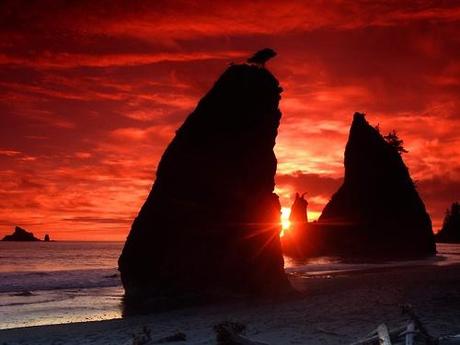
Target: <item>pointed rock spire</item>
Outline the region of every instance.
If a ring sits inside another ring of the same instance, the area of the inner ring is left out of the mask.
[[[249,293],[276,293],[288,288],[288,282],[285,276],[279,238],[280,227],[279,223],[280,207],[277,195],[273,193],[277,162],[273,150],[281,114],[278,107],[281,89],[277,80],[268,70],[249,65],[232,65],[227,69],[184,122],[164,153],[158,166],[156,180],[148,197],[134,221],[119,261],[119,268],[127,297],[149,296],[158,298],[211,293],[218,291]]]
[[[377,129],[368,124],[364,114],[355,112],[345,152],[345,175],[343,184],[325,207],[319,220],[321,226],[327,225],[329,230],[346,231],[346,236],[343,232],[337,236],[347,238],[342,247],[340,240],[334,239],[334,233],[330,234],[331,245],[335,246],[337,251],[351,251],[357,254],[377,254],[390,257],[396,255],[413,256],[435,254],[435,245],[432,230],[431,220],[419,195],[400,154],[391,144],[387,143]],[[329,244],[325,243],[326,249]]]

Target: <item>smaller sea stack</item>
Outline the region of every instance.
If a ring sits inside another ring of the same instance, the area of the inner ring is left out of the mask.
[[[402,147],[397,147],[386,140],[379,131],[367,122],[364,114],[355,112],[345,152],[345,175],[343,184],[325,207],[318,223],[322,232],[322,245],[329,254],[342,254],[354,256],[358,255],[392,257],[408,257],[433,255],[436,251],[431,220],[411,178],[401,156]]]
[[[281,239],[283,253],[292,257],[296,257],[300,258],[312,253],[309,243],[311,242],[309,237],[310,229],[308,222],[307,209],[308,203],[305,197],[305,193],[301,195],[298,193],[295,194],[295,199],[292,205],[289,220],[289,228],[284,233]]]

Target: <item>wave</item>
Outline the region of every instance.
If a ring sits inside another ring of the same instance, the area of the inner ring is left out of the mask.
[[[0,273],[0,293],[15,293],[27,291],[70,289],[92,288],[107,287],[112,287],[121,285],[120,278],[115,268],[111,269],[96,269],[74,270],[39,272],[6,272]]]
[[[286,272],[292,274],[312,276],[330,274],[338,274],[356,272],[363,272],[371,270],[389,269],[431,265],[442,266],[454,264],[460,264],[460,257],[456,252],[454,256],[449,253],[444,253],[440,255],[418,259],[395,261],[383,261],[377,262],[373,261],[365,262],[352,262],[333,257],[324,257],[318,262],[313,261],[303,263],[297,262],[287,262],[290,264],[285,269]]]

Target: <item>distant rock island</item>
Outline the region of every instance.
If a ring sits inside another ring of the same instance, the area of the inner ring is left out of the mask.
[[[283,260],[279,237],[280,202],[274,191],[277,162],[273,149],[281,115],[278,106],[282,90],[276,78],[266,69],[256,65],[230,65],[179,129],[161,158],[153,187],[133,224],[119,260],[119,268],[127,299],[145,296],[174,299],[179,296],[211,295],[215,293],[274,294],[291,289],[283,269]]]
[[[389,136],[391,140],[385,140],[377,128],[371,127],[362,113],[355,113],[345,151],[345,174],[343,184],[325,207],[318,221],[296,229],[296,236],[302,239],[302,244],[296,243],[296,248],[289,242],[283,243],[286,252],[301,256],[324,255],[340,255],[352,257],[359,256],[408,257],[434,255],[436,250],[431,220],[402,159],[401,155],[404,151],[394,132]]]
[[[33,234],[32,232],[28,232],[28,231],[18,226],[16,226],[13,234],[9,235],[7,235],[1,240],[4,241],[40,241],[40,239],[36,238]]]
[[[450,209],[447,209],[442,228],[436,235],[436,242],[453,243],[460,243],[460,202],[453,202]]]

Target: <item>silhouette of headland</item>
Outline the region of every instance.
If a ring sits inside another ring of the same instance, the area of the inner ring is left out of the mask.
[[[349,257],[372,257],[376,256],[385,258],[426,256],[435,254],[436,250],[431,220],[401,157],[402,149],[386,141],[379,131],[368,123],[364,114],[355,112],[345,152],[345,171],[344,182],[325,207],[318,221],[309,224],[300,231],[302,239],[294,244],[289,239],[283,240],[283,248],[286,253],[295,256],[335,255]]]
[[[460,243],[460,202],[454,202],[451,206],[446,212],[446,213],[441,230],[436,234],[436,241],[446,243]]]
[[[7,235],[1,240],[4,241],[41,241],[40,239],[36,238],[32,232],[29,232],[25,229],[18,226],[16,226],[14,231],[11,235]]]
[[[119,268],[127,302],[151,298],[153,308],[156,301],[180,301],[185,295],[200,298],[222,293],[261,295],[278,293],[289,290],[290,286],[284,272],[282,255],[279,237],[280,227],[279,223],[280,207],[278,196],[273,193],[277,162],[273,149],[281,115],[278,107],[281,90],[278,80],[267,70],[254,65],[243,64],[230,66],[220,77],[177,131],[175,137],[164,152],[157,170],[155,183],[133,224],[119,260]]]

